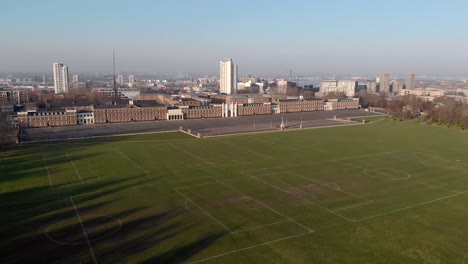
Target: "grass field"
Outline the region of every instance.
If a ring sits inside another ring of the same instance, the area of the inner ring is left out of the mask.
[[[179,133],[128,136],[41,144],[21,145],[0,153],[0,243],[2,263],[181,263],[468,263],[468,133],[463,131],[384,119],[367,125],[273,133],[198,139]]]

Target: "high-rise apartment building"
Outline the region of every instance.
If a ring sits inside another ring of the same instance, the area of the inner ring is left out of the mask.
[[[79,87],[79,79],[78,74],[77,76],[76,74],[72,76],[72,88],[74,89],[78,89]]]
[[[223,93],[229,94],[233,94],[237,92],[237,78],[238,66],[233,63],[232,59],[228,59],[227,61],[220,61],[220,92]]]
[[[415,89],[415,74],[413,73],[406,75],[406,89]]]
[[[117,84],[119,85],[123,85],[124,81],[123,80],[123,75],[118,75],[117,78]]]
[[[384,73],[380,75],[380,85],[379,92],[384,92],[389,93],[390,91],[390,75],[388,73]]]
[[[392,93],[397,94],[399,94],[401,89],[403,88],[402,85],[403,87],[402,83],[401,83],[397,81],[393,81],[392,84]]]
[[[61,93],[68,93],[68,68],[66,65],[65,67],[63,63],[54,63],[53,65],[54,85],[55,92],[56,94]]]
[[[131,87],[134,85],[135,81],[134,75],[129,75],[129,79],[128,80],[130,88]]]
[[[377,84],[376,80],[368,80],[367,83],[367,92],[370,93],[376,93],[377,91]]]

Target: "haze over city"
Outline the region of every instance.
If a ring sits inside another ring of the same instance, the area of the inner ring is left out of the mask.
[[[297,1],[236,1],[229,4],[215,1],[75,1],[64,5],[59,1],[3,1],[0,28],[3,35],[0,45],[0,72],[50,72],[52,63],[63,60],[73,72],[110,72],[112,68],[112,47],[117,51],[117,70],[125,72],[218,72],[218,61],[227,58],[235,58],[241,74],[283,73],[292,68],[296,74],[376,74],[383,72],[402,74],[409,72],[439,76],[466,76],[468,65],[467,45],[468,3],[464,1]]]

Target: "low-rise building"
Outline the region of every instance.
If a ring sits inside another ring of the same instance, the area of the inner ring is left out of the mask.
[[[323,101],[322,99],[310,98],[312,99],[280,99],[278,103],[280,113],[306,112],[317,111],[322,111],[324,110],[324,106]]]
[[[77,117],[76,110],[54,110],[50,111],[36,111],[22,112],[18,112],[18,124],[22,127],[32,128],[39,127],[64,126],[77,125]]]
[[[128,106],[122,105],[100,106],[96,106],[94,112],[95,124],[106,123],[134,122],[139,121],[148,121],[163,120],[167,119],[167,107],[163,105],[153,104],[147,104],[137,102],[129,105]]]
[[[359,109],[359,98],[354,98],[350,99],[328,99],[324,104],[324,110],[340,110],[355,109]]]
[[[240,116],[262,115],[272,114],[271,113],[271,103],[252,103],[250,104],[238,104],[237,107],[237,115]]]
[[[208,106],[183,106],[179,107],[183,113],[184,119],[195,119],[212,118],[216,118],[223,117],[223,106],[221,105],[210,105]]]
[[[90,124],[94,124],[94,115],[93,111],[79,110],[81,111],[77,111],[77,124],[79,125]]]
[[[444,91],[443,90],[435,89],[403,89],[399,91],[399,95],[402,96],[410,95],[421,96],[428,96],[439,97],[444,95]]]

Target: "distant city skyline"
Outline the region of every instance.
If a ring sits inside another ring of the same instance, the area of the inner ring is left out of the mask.
[[[7,0],[2,2],[3,14],[0,18],[0,28],[3,35],[0,44],[0,72],[47,72],[51,64],[62,60],[70,67],[69,72],[110,72],[112,68],[112,48],[116,48],[117,72],[217,72],[220,59],[232,57],[241,67],[240,75],[247,73],[287,73],[288,69],[294,69],[295,74],[341,74],[346,73],[378,75],[383,72],[404,76],[412,71],[419,75],[454,76],[466,76],[468,72],[468,38],[465,27],[468,23],[468,2],[457,0],[448,2],[427,0],[403,1],[314,1],[296,0],[284,2],[254,1],[239,0],[233,5],[221,4],[215,0],[195,1],[138,1],[110,0],[94,1],[88,0],[58,4],[53,0],[36,1],[30,0]],[[245,12],[246,7],[257,12]],[[225,13],[231,14],[230,19],[226,19]]]

